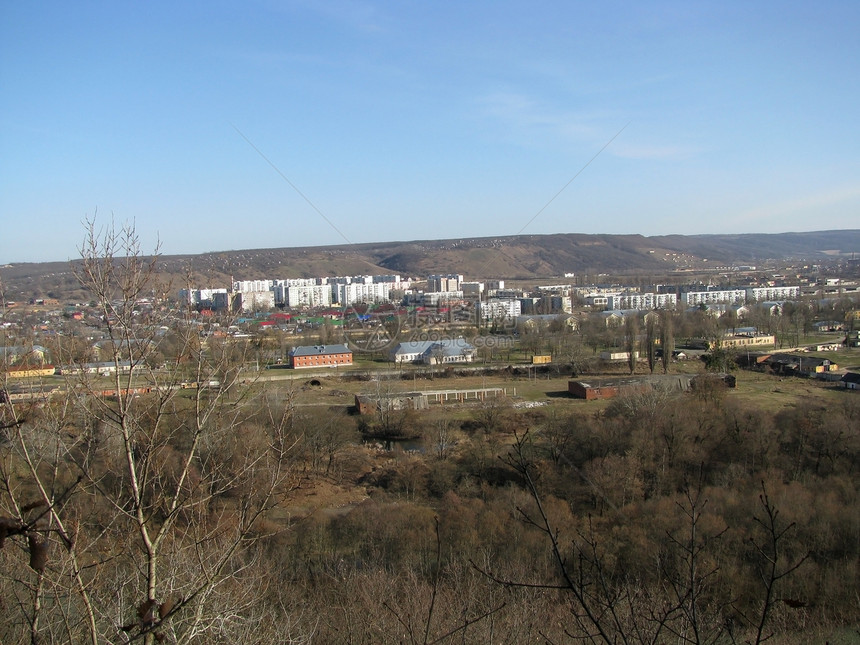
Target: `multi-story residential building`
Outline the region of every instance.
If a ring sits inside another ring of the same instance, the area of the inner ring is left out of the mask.
[[[286,306],[288,298],[287,290],[291,287],[314,287],[322,284],[321,278],[289,278],[287,279],[279,279],[273,280],[273,284],[272,288],[275,294],[275,301],[278,306]]]
[[[335,290],[333,285],[340,284],[350,284],[354,281],[353,277],[349,276],[328,276],[326,277],[322,277],[320,281],[323,284],[332,285],[332,289]]]
[[[463,291],[445,291],[441,292],[425,292],[420,295],[419,301],[422,306],[437,306],[463,300],[464,296]]]
[[[332,288],[328,285],[311,285],[309,286],[291,286],[286,288],[284,295],[283,304],[291,308],[312,307],[326,307],[332,305]]]
[[[485,288],[484,283],[478,282],[460,282],[460,290],[462,291],[465,298],[480,298],[484,292]]]
[[[536,287],[536,290],[542,294],[570,295],[572,289],[572,285],[568,284],[564,285],[540,285]]]
[[[540,302],[541,313],[551,314],[562,313],[572,313],[572,298],[567,295],[552,295],[550,296],[542,296]]]
[[[297,286],[312,286],[322,284],[322,278],[288,278],[286,279],[279,279],[273,280],[273,287],[284,286],[284,287]]]
[[[572,302],[571,297],[558,295],[544,295],[539,297],[527,297],[519,298],[521,305],[521,310],[522,314],[532,314],[536,315],[547,314],[572,313]]]
[[[261,280],[233,281],[233,292],[263,292],[272,290],[273,286],[273,281],[268,279]]]
[[[353,283],[343,284],[339,283],[332,285],[332,289],[333,301],[342,306],[348,306],[355,303],[374,303],[387,302],[389,299],[389,294],[394,283],[383,282],[377,283]]]
[[[534,315],[540,313],[548,313],[546,312],[540,311],[540,306],[541,298],[537,297],[525,297],[519,298],[520,304],[520,310],[522,314]]]
[[[653,293],[655,292],[641,293],[626,292],[621,294],[607,295],[607,308],[613,310],[636,309],[640,310],[653,309],[661,309],[674,308],[677,303],[677,295],[673,293]]]
[[[493,298],[485,302],[479,302],[477,307],[479,319],[485,322],[498,321],[515,321],[517,317],[521,315],[521,303],[519,299],[513,298],[507,299],[497,298]]]
[[[623,291],[632,292],[636,292],[640,290],[632,286],[612,285],[607,286],[593,285],[572,288],[572,291],[579,296],[586,297],[594,295],[603,295],[618,294]]]
[[[770,286],[766,287],[755,287],[746,289],[746,297],[748,301],[760,302],[762,301],[797,300],[800,296],[800,286]]]
[[[464,281],[464,276],[461,274],[434,274],[427,277],[427,292],[436,292],[457,291],[461,290],[460,283]]]
[[[243,312],[260,311],[272,310],[275,306],[275,295],[273,291],[268,291],[246,291],[235,294],[234,307]]]
[[[210,304],[214,301],[216,293],[227,294],[227,288],[222,288],[218,289],[181,289],[179,292],[179,300],[193,306]]]
[[[689,307],[693,307],[703,304],[707,305],[712,304],[740,304],[745,302],[747,296],[745,289],[729,289],[725,290],[688,291],[681,294],[683,304]]]
[[[212,294],[212,308],[216,310],[230,310],[234,309],[233,304],[233,294],[229,293],[226,290],[222,291],[217,291]]]
[[[507,289],[501,288],[487,294],[492,298],[503,299],[522,298],[524,294],[522,289]]]
[[[606,308],[608,305],[608,295],[604,294],[596,293],[592,293],[585,296],[585,301],[587,305]],[[617,293],[612,295],[618,295]]]
[[[377,283],[392,283],[398,287],[402,288],[403,286],[401,283],[403,282],[400,275],[391,274],[393,275],[372,275],[372,282]]]

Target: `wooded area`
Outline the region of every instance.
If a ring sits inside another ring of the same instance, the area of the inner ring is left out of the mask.
[[[73,374],[63,397],[38,406],[3,403],[0,480],[0,640],[5,643],[238,643],[522,643],[526,642],[665,643],[857,642],[860,637],[860,498],[860,398],[852,391],[826,401],[809,397],[775,414],[734,397],[717,381],[688,393],[657,389],[620,396],[596,413],[562,408],[518,409],[499,399],[454,412],[393,410],[376,422],[420,438],[420,451],[391,450],[360,443],[359,420],[333,409],[296,406],[294,390],[243,383],[237,368],[248,345],[223,342],[202,346],[192,326],[170,328],[173,368],[159,371],[148,359],[163,332],[157,306],[142,320],[134,306],[141,295],[156,292],[154,266],[143,258],[133,229],[98,234],[91,226],[79,279],[103,308],[116,362],[129,361],[133,368],[113,375],[116,396],[98,396],[91,376]],[[292,514],[297,499],[327,482],[361,491],[362,502]],[[132,386],[145,376],[151,391],[140,395]],[[182,389],[187,381],[217,386]]]

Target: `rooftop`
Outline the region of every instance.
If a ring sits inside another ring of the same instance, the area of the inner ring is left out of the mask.
[[[353,353],[345,344],[336,344],[334,345],[300,346],[293,348],[290,352],[290,356],[305,356]]]

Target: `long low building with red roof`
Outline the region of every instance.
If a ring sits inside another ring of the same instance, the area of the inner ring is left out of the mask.
[[[300,346],[292,349],[289,353],[289,364],[291,368],[310,368],[333,367],[344,365],[353,365],[353,352],[344,343],[335,345]]]

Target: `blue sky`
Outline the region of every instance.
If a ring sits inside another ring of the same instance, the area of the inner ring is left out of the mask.
[[[857,228],[860,203],[860,2],[756,2],[391,2],[257,1],[217,2],[2,2],[0,15],[0,263],[77,258],[85,217],[135,223],[146,251],[160,239],[165,254],[290,246],[543,233],[742,233]],[[604,151],[542,211],[547,202],[609,142]]]

